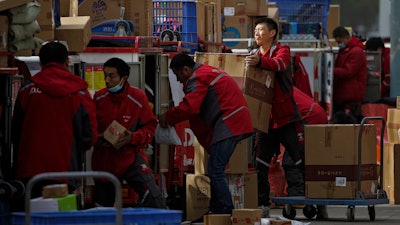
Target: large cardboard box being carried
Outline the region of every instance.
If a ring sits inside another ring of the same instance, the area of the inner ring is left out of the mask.
[[[311,198],[344,199],[353,199],[357,197],[358,190],[366,196],[376,193],[378,186],[377,180],[376,147],[376,125],[370,124],[363,125],[361,139],[361,190],[358,189],[358,138],[361,125],[326,124],[328,125],[305,125],[305,175],[306,197]]]
[[[238,85],[242,90],[248,104],[251,115],[252,122],[255,129],[265,132],[268,132],[269,122],[273,96],[274,72],[261,69],[254,66],[247,66],[243,59],[248,55],[241,54],[219,53],[210,53],[196,52],[195,57],[195,61],[217,67],[224,71],[228,74],[233,77]]]

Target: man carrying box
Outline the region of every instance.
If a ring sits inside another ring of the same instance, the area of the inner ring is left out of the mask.
[[[300,150],[304,149],[304,134],[300,114],[293,96],[293,85],[290,66],[291,62],[290,50],[288,46],[279,45],[276,41],[278,32],[278,24],[271,18],[262,17],[256,21],[256,25],[254,33],[256,42],[259,48],[250,55],[245,58],[245,62],[249,65],[254,65],[266,70],[275,71],[274,89],[269,129],[268,133],[258,132],[257,150],[258,152],[256,168],[258,172],[258,202],[259,206],[262,210],[262,217],[269,217],[269,211],[270,199],[269,197],[270,187],[268,179],[269,165],[273,156],[282,144],[295,162],[295,166],[299,168],[300,171],[304,171],[303,152]],[[302,191],[295,194],[302,196],[304,195],[304,184],[303,173],[298,173],[298,180],[301,181],[296,183],[297,189]]]
[[[178,106],[172,108],[159,116],[159,122],[161,127],[165,127],[172,126],[182,121],[189,120],[191,128],[201,144],[209,153],[208,174],[210,181],[211,195],[209,209],[210,214],[232,214],[233,204],[231,194],[225,172],[226,167],[237,143],[241,140],[249,136],[253,133],[252,123],[247,103],[242,92],[232,77],[217,68],[208,65],[197,63],[189,56],[185,54],[178,54],[171,60],[170,67],[176,75],[179,82],[183,83],[185,96]]]
[[[102,89],[95,93],[94,100],[97,110],[98,132],[107,138],[106,130],[119,138],[111,144],[101,136],[94,149],[92,160],[92,166],[93,170],[110,172],[116,176],[121,180],[125,180],[135,191],[139,196],[139,206],[143,207],[162,208],[166,208],[162,195],[156,183],[151,169],[148,164],[147,158],[144,151],[153,139],[157,123],[156,118],[149,106],[146,94],[141,90],[132,86],[128,83],[128,79],[130,72],[130,68],[128,64],[119,58],[112,58],[104,63],[103,69],[106,88]],[[101,180],[95,180],[94,200],[96,204],[109,207],[114,205],[115,193],[112,183]]]

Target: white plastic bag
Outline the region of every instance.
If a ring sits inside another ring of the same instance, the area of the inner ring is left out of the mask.
[[[155,139],[158,144],[178,145],[181,145],[181,141],[174,127],[170,126],[166,127],[168,128],[163,128],[158,125],[157,126],[155,133]]]

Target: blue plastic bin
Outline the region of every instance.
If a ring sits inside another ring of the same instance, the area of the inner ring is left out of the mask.
[[[184,47],[190,48],[193,54],[197,49],[198,38],[197,31],[196,3],[196,0],[183,0],[179,1],[173,0],[153,0],[152,21],[152,30],[154,36],[160,36],[161,32],[166,29],[170,30],[179,35],[182,42],[196,43],[196,45],[184,45]]]
[[[279,11],[279,20],[284,20],[288,22],[311,23],[322,23],[323,33],[326,33],[327,21],[329,10],[330,0],[274,0],[277,4]]]
[[[53,212],[36,212],[31,213],[31,225],[93,225],[97,224],[102,225],[114,225],[116,221],[116,209],[90,209],[88,210]],[[170,210],[147,208],[124,208],[122,212],[123,216],[123,224],[126,225],[180,225],[182,220],[182,211],[176,210]],[[25,213],[22,212],[12,213],[12,225],[25,225]]]

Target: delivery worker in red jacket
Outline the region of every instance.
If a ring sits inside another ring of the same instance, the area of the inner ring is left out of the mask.
[[[255,52],[245,58],[246,63],[250,65],[255,65],[263,69],[275,71],[274,88],[274,93],[271,112],[270,125],[268,133],[259,132],[258,135],[257,147],[258,153],[256,168],[258,173],[258,204],[262,211],[262,217],[269,217],[269,209],[270,201],[269,197],[270,187],[268,180],[269,165],[273,156],[276,154],[276,150],[282,144],[300,169],[304,171],[304,165],[302,153],[304,142],[302,122],[296,103],[293,97],[293,87],[291,70],[290,66],[291,62],[290,50],[288,46],[281,46],[276,41],[278,30],[278,25],[273,19],[264,17],[256,20],[255,35],[256,42],[259,47]],[[304,190],[304,183],[300,181],[298,190]],[[295,194],[298,195],[304,195],[304,191]],[[302,181],[304,179],[300,176],[298,180]]]
[[[343,27],[339,26],[333,30],[333,36],[338,44],[339,50],[335,63],[334,68],[333,97],[333,111],[332,118],[334,123],[358,123],[362,121],[361,104],[366,92],[367,76],[367,71],[365,47],[358,38],[350,36],[348,31]]]
[[[381,98],[390,97],[390,49],[385,47],[383,40],[379,37],[372,37],[367,40],[366,45],[366,50],[369,51],[376,51],[380,52],[381,56]]]
[[[95,110],[95,106],[87,89],[88,85],[83,79],[71,73],[68,69],[68,52],[66,46],[58,42],[49,42],[41,47],[39,54],[41,71],[23,84],[20,88],[14,109],[12,128],[14,149],[13,177],[26,183],[35,175],[48,172],[64,172],[78,170],[82,170],[82,158],[85,150],[90,149],[97,139],[97,126]],[[38,181],[32,190],[32,197],[40,197],[44,186],[55,181]],[[23,210],[23,197],[20,205],[19,200],[11,202],[15,205],[15,210]]]
[[[234,80],[228,74],[214,67],[208,65],[197,63],[189,56],[185,54],[178,54],[171,59],[170,67],[183,85],[185,96],[178,106],[173,107],[163,114],[159,115],[159,122],[161,127],[172,126],[182,121],[189,120],[191,129],[209,153],[208,170],[208,175],[210,179],[211,197],[209,207],[209,213],[216,214],[231,214],[233,207],[233,203],[225,172],[225,168],[228,163],[237,143],[241,140],[250,136],[253,132],[253,128],[247,103],[242,92]]]
[[[143,207],[166,208],[164,200],[160,191],[156,183],[151,169],[148,164],[147,157],[144,151],[148,146],[152,142],[157,124],[157,120],[154,114],[151,110],[145,92],[128,84],[128,79],[130,72],[130,67],[126,62],[119,58],[111,58],[103,64],[104,77],[106,84],[106,88],[100,90],[95,93],[94,97],[97,113],[98,130],[99,134],[103,134],[109,125],[115,120],[129,131],[120,138],[114,147],[100,136],[98,142],[95,146],[92,158],[92,169],[98,171],[106,171],[112,173],[121,180],[125,180],[135,191],[139,195],[138,204]],[[114,205],[115,195],[115,191],[111,181],[95,180],[94,200],[97,205],[110,207]]]

